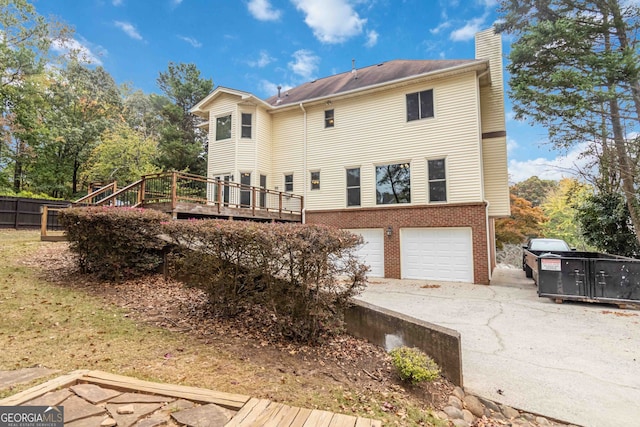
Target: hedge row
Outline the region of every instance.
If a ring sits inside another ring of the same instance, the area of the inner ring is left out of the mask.
[[[343,326],[343,313],[350,297],[360,293],[366,282],[367,267],[355,256],[355,250],[362,242],[362,238],[345,231],[318,225],[276,224],[214,220],[197,221],[174,221],[163,225],[163,230],[178,249],[172,258],[172,269],[178,278],[188,285],[200,288],[207,292],[212,305],[219,314],[234,315],[254,303],[266,308],[282,333],[292,339],[316,342],[325,334],[338,332]]]
[[[162,264],[162,249],[167,244],[158,238],[161,228],[161,223],[170,220],[168,215],[155,211],[136,208],[84,207],[60,210],[59,222],[65,229],[70,245],[70,249],[77,255],[81,270],[87,273],[93,273],[110,280],[118,280],[143,275],[156,270]]]
[[[362,242],[362,238],[345,231],[318,225],[280,224],[216,220],[171,221],[167,215],[155,211],[131,208],[91,207],[61,210],[60,222],[65,227],[72,251],[77,254],[81,269],[111,280],[119,280],[141,275],[156,270],[162,262],[162,254],[169,252],[170,272],[185,284],[203,289],[207,294],[216,315],[233,316],[258,304],[271,323],[276,325],[282,334],[292,339],[317,343],[324,334],[336,333],[342,328],[344,309],[351,297],[359,294],[365,285],[367,268],[355,255],[355,250]]]

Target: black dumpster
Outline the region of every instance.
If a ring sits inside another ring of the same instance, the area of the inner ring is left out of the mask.
[[[572,300],[620,304],[631,303],[636,304],[640,303],[640,260],[601,253],[591,252],[557,252],[552,254],[544,254],[538,257],[538,296],[561,300]]]

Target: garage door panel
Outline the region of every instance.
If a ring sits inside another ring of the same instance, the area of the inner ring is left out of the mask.
[[[371,277],[384,277],[384,229],[349,229],[350,232],[362,236],[365,242],[357,251],[359,258],[371,268],[368,274]]]
[[[400,232],[401,242],[401,274],[403,278],[469,282],[473,282],[473,265],[471,228],[402,228]]]

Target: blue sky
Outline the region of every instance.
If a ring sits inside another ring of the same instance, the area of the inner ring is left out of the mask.
[[[276,86],[291,87],[312,79],[350,70],[353,58],[357,68],[393,59],[465,59],[474,57],[474,33],[491,26],[498,17],[496,0],[447,1],[403,0],[48,0],[33,0],[39,14],[56,17],[76,30],[71,45],[80,50],[94,64],[102,65],[120,83],[127,83],[148,93],[159,91],[155,83],[159,72],[166,70],[169,61],[195,63],[204,77],[213,78],[214,84],[251,92],[263,98],[276,94]],[[574,162],[580,163],[576,151],[567,153],[554,152],[546,142],[546,130],[512,120],[511,103],[506,98],[510,178],[513,183],[535,175],[549,179],[559,179]],[[504,54],[508,52],[510,39],[504,35]]]

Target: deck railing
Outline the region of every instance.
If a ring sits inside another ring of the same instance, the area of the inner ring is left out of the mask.
[[[117,192],[117,182],[115,181],[102,187],[75,201],[73,205],[94,205],[99,203],[103,199],[111,196]]]
[[[222,215],[230,209],[238,209],[243,216],[254,217],[265,217],[260,213],[266,213],[280,217],[284,214],[301,215],[303,207],[303,197],[290,193],[276,191],[228,181],[180,172],[164,172],[144,176],[139,180],[117,191],[115,182],[90,194],[75,202],[76,205],[121,206],[134,207],[150,207],[155,204],[170,204],[172,212],[176,210],[181,203],[206,205],[214,207],[215,213]]]

